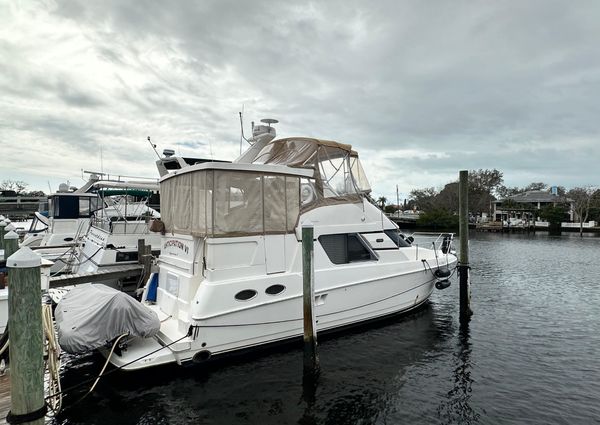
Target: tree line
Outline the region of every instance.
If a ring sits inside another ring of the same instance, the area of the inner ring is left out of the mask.
[[[446,184],[441,190],[431,187],[411,190],[408,202],[404,205],[404,209],[417,209],[423,211],[419,219],[419,224],[435,228],[452,228],[458,226],[459,184],[457,180]],[[508,187],[504,185],[503,173],[499,170],[480,169],[469,171],[469,190],[468,195],[469,211],[473,218],[484,213],[492,215],[492,203],[497,200],[504,199],[516,194],[534,190],[550,191],[550,185],[543,182],[533,182],[523,187]],[[589,220],[600,221],[600,189],[595,189],[591,187],[575,187],[569,190],[562,186],[557,186],[557,194],[564,199],[569,198],[573,203],[574,211],[580,224],[580,231],[583,223]],[[564,222],[564,216],[567,212],[564,206],[560,206],[548,207],[538,213],[540,217],[555,223],[560,216]],[[388,212],[394,212],[396,208],[385,208],[385,198],[379,198],[377,203]],[[504,206],[511,208],[510,199]]]
[[[21,180],[17,180],[5,179],[0,184],[0,191],[9,191],[13,192],[18,196],[23,196],[42,197],[47,195],[42,191],[28,191],[26,190],[29,184]]]

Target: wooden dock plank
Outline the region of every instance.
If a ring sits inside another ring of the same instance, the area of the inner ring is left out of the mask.
[[[60,287],[98,281],[135,276],[140,275],[143,269],[142,265],[136,264],[130,264],[132,265],[114,266],[102,268],[95,272],[55,276],[55,277],[50,278],[50,287]]]
[[[0,425],[5,425],[6,423],[5,419],[10,409],[10,382],[9,373],[8,371],[2,376],[0,376]]]

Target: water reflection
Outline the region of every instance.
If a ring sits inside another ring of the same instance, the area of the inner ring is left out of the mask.
[[[600,416],[597,349],[600,345],[600,271],[598,265],[600,238],[564,235],[560,238],[551,238],[546,235],[490,234],[480,233],[472,236],[471,255],[474,317],[469,326],[459,326],[458,282],[454,280],[451,288],[433,293],[431,306],[404,318],[391,320],[319,340],[321,374],[315,382],[303,379],[302,343],[204,368],[167,367],[136,373],[116,373],[102,380],[96,390],[80,404],[64,412],[55,423],[68,424],[144,424],[169,423],[252,424],[409,423],[413,424],[546,423],[597,423]],[[80,356],[72,359],[64,374],[64,388],[97,375],[103,364],[103,359],[95,356]],[[64,402],[78,398],[89,386]]]
[[[164,421],[171,423],[184,423],[189,420],[217,423],[295,423],[305,424],[328,423],[371,423],[378,418],[384,418],[398,406],[398,391],[403,385],[407,372],[436,352],[452,334],[452,316],[440,317],[429,304],[407,317],[391,319],[351,330],[341,334],[323,336],[319,343],[320,373],[304,375],[302,343],[274,351],[212,365],[208,368],[192,367],[165,367],[138,373],[116,373],[106,378],[88,398],[61,415],[61,423],[153,423]],[[77,369],[77,357],[71,361],[77,373],[65,372],[65,381],[70,382],[95,374],[103,362],[85,356]]]
[[[309,425],[316,424],[317,422],[315,414],[315,408],[316,396],[320,373],[320,368],[313,364],[311,365],[305,364],[311,360],[305,353],[304,359],[302,383],[302,400],[305,404],[304,412],[298,423]]]
[[[458,341],[454,364],[454,386],[447,394],[447,398],[440,405],[438,409],[438,415],[443,424],[473,424],[478,423],[481,416],[471,407],[472,385],[474,381],[471,376],[472,367],[471,358],[472,349],[471,345],[469,323],[468,321],[461,321],[458,334]]]

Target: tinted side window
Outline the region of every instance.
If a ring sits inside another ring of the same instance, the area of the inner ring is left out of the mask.
[[[348,258],[349,262],[360,261],[366,261],[371,260],[371,253],[363,244],[359,239],[357,235],[353,234],[347,235],[348,239]]]
[[[398,247],[410,247],[410,244],[401,237],[398,231],[394,230],[384,230],[384,233],[394,241]]]
[[[339,234],[337,235],[323,235],[319,237],[319,241],[332,263],[337,264],[343,264],[348,263],[347,234]]]
[[[323,235],[318,238],[319,242],[325,251],[332,263],[337,264],[344,264],[353,262],[375,260],[372,255],[370,250],[365,246],[357,234],[337,234],[335,235]]]

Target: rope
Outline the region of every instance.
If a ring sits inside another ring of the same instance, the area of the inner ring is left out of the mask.
[[[111,357],[117,345],[121,339],[128,335],[128,333],[124,333],[117,338],[113,344],[113,345],[104,365],[100,373],[97,377],[93,384],[86,394],[81,397],[76,403],[78,403],[88,396],[91,392],[92,393],[100,379],[102,377],[105,370],[109,363]]]
[[[426,272],[428,270],[434,277],[438,278],[435,274],[435,272],[434,272],[426,259],[423,259],[421,260],[424,266]],[[458,270],[459,262],[457,262],[455,266],[451,270],[451,274],[445,279],[450,279],[457,271]]]
[[[55,414],[61,410],[62,402],[60,375],[60,348],[57,342],[53,319],[52,308],[51,303],[44,303],[42,306],[42,319],[44,334],[46,338],[46,351],[47,355],[46,366],[49,376],[48,391],[49,395],[45,399],[49,407]]]
[[[5,344],[0,349],[0,357],[6,350],[7,348],[8,350],[9,344],[9,339],[7,339]]]
[[[176,340],[153,351],[143,355],[125,364],[115,368],[105,373],[106,363],[99,375],[95,378],[91,378],[81,382],[66,389],[61,390],[61,392],[53,395],[62,395],[89,383],[94,381],[93,389],[100,377],[105,377],[130,365],[151,355],[152,355],[161,350],[177,343],[190,336],[191,335],[192,327],[191,327],[187,334]],[[116,345],[117,344],[113,344],[113,350],[111,350],[111,356]],[[124,335],[122,335],[114,342],[117,342]],[[110,355],[107,359],[107,364],[110,357]],[[92,391],[90,390],[86,396]],[[83,399],[82,397],[77,403]],[[68,407],[72,407],[72,405]]]

